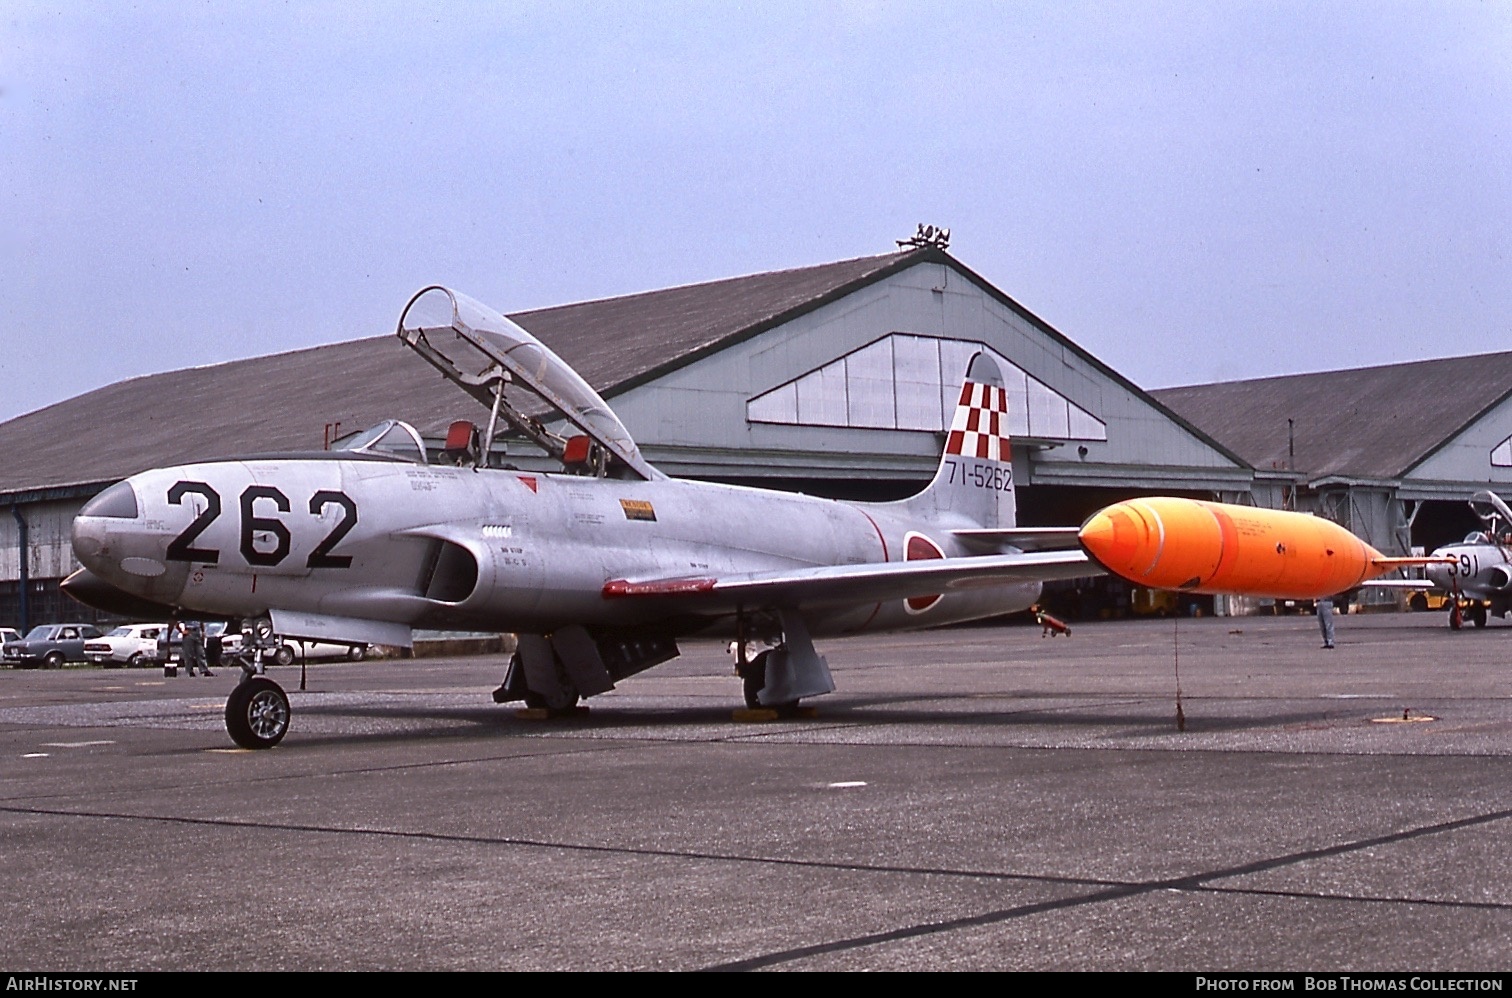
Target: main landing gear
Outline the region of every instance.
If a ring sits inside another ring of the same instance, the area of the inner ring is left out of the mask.
[[[746,642],[737,642],[737,651],[736,674],[742,681],[744,701],[747,709],[757,709],[761,707],[760,694],[764,687],[767,661],[771,653],[770,649],[761,651],[753,658],[747,659]]]
[[[1466,620],[1470,621],[1476,628],[1483,628],[1487,626],[1489,613],[1485,603],[1477,600],[1462,601],[1457,597],[1452,597],[1450,601],[1450,608],[1449,625],[1451,629],[1458,630],[1462,628]]]
[[[495,703],[522,701],[531,719],[582,715],[587,709],[578,705],[581,700],[613,689],[618,681],[679,655],[675,639],[670,634],[639,630],[589,629],[581,625],[568,625],[547,634],[518,633],[516,649],[501,686],[492,693]]]
[[[776,645],[748,658],[749,635],[744,614],[738,618],[735,648],[737,674],[741,680],[746,713],[737,718],[751,720],[801,716],[800,698],[833,692],[834,684],[825,659],[816,652],[804,621],[796,611],[780,609],[776,613],[776,629],[779,636]]]

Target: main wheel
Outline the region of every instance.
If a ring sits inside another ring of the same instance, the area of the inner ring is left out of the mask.
[[[1478,603],[1472,607],[1470,616],[1473,624],[1477,628],[1483,628],[1487,625],[1488,619],[1487,607],[1484,604]]]
[[[761,706],[759,695],[765,686],[766,678],[766,666],[770,651],[763,651],[748,662],[741,676],[743,687],[744,700],[747,708],[754,710]]]
[[[241,747],[251,749],[266,749],[277,745],[287,732],[290,722],[291,710],[287,696],[279,685],[266,677],[257,676],[240,683],[228,697],[225,716],[227,731],[234,742]]]
[[[1463,613],[1457,600],[1451,600],[1449,616],[1449,625],[1452,630],[1457,630],[1461,629],[1463,622]]]
[[[532,690],[525,690],[521,698],[527,708],[532,709],[554,711],[564,711],[569,710],[577,705],[580,699],[579,695],[573,694],[568,703],[558,706],[553,706],[550,700],[544,695]]]

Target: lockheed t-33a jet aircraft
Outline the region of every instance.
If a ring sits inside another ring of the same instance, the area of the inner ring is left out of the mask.
[[[1512,511],[1500,497],[1489,491],[1478,491],[1469,500],[1470,508],[1484,524],[1484,529],[1472,531],[1460,542],[1434,549],[1422,580],[1388,580],[1371,583],[1376,586],[1435,591],[1448,597],[1450,627],[1459,630],[1467,618],[1479,629],[1487,625],[1489,616],[1504,617],[1512,612]],[[1419,605],[1426,609],[1426,597],[1420,593],[1412,598],[1423,601]]]
[[[835,688],[825,660],[814,648],[813,637],[940,625],[1028,608],[1046,580],[1103,574],[1076,545],[1077,528],[1018,529],[1008,435],[1007,396],[996,362],[980,353],[969,364],[935,478],[912,499],[886,503],[844,502],[749,488],[669,479],[646,462],[628,431],[599,394],[539,340],[498,312],[446,288],[430,287],[412,298],[399,320],[398,337],[489,410],[486,428],[453,423],[442,463],[430,463],[418,432],[394,420],[359,435],[342,450],[225,460],[147,471],[110,487],[88,503],[74,521],[73,546],[84,568],[64,584],[77,598],[97,605],[244,621],[244,678],[226,702],[226,728],[240,746],[267,749],[282,740],[291,721],[288,697],[262,670],[263,651],[288,638],[409,646],[415,628],[518,633],[519,643],[495,700],[563,710],[677,654],[679,637],[707,634],[735,638],[747,706],[786,708]],[[541,474],[488,466],[496,435],[524,437],[561,466]],[[747,660],[747,644],[771,648]]]

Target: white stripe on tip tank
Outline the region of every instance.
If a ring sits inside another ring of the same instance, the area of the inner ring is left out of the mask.
[[[1142,504],[1136,504],[1142,510],[1147,512],[1154,521],[1156,526],[1158,539],[1153,558],[1138,574],[1146,574],[1153,570],[1159,563],[1162,555],[1165,538],[1164,525],[1157,511],[1152,507]]]

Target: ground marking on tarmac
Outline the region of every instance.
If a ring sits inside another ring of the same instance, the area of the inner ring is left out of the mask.
[[[846,782],[833,782],[828,784],[827,787],[833,789],[854,788],[867,786],[867,783],[863,781],[848,781]]]
[[[71,748],[91,747],[116,744],[114,740],[93,740],[89,741],[69,742],[42,743],[44,747]]]
[[[50,753],[36,752],[38,753],[29,753],[23,754],[22,758],[46,758],[50,756]]]
[[[159,680],[157,681],[140,681],[135,685],[142,686],[160,686],[167,685],[165,681]]]

